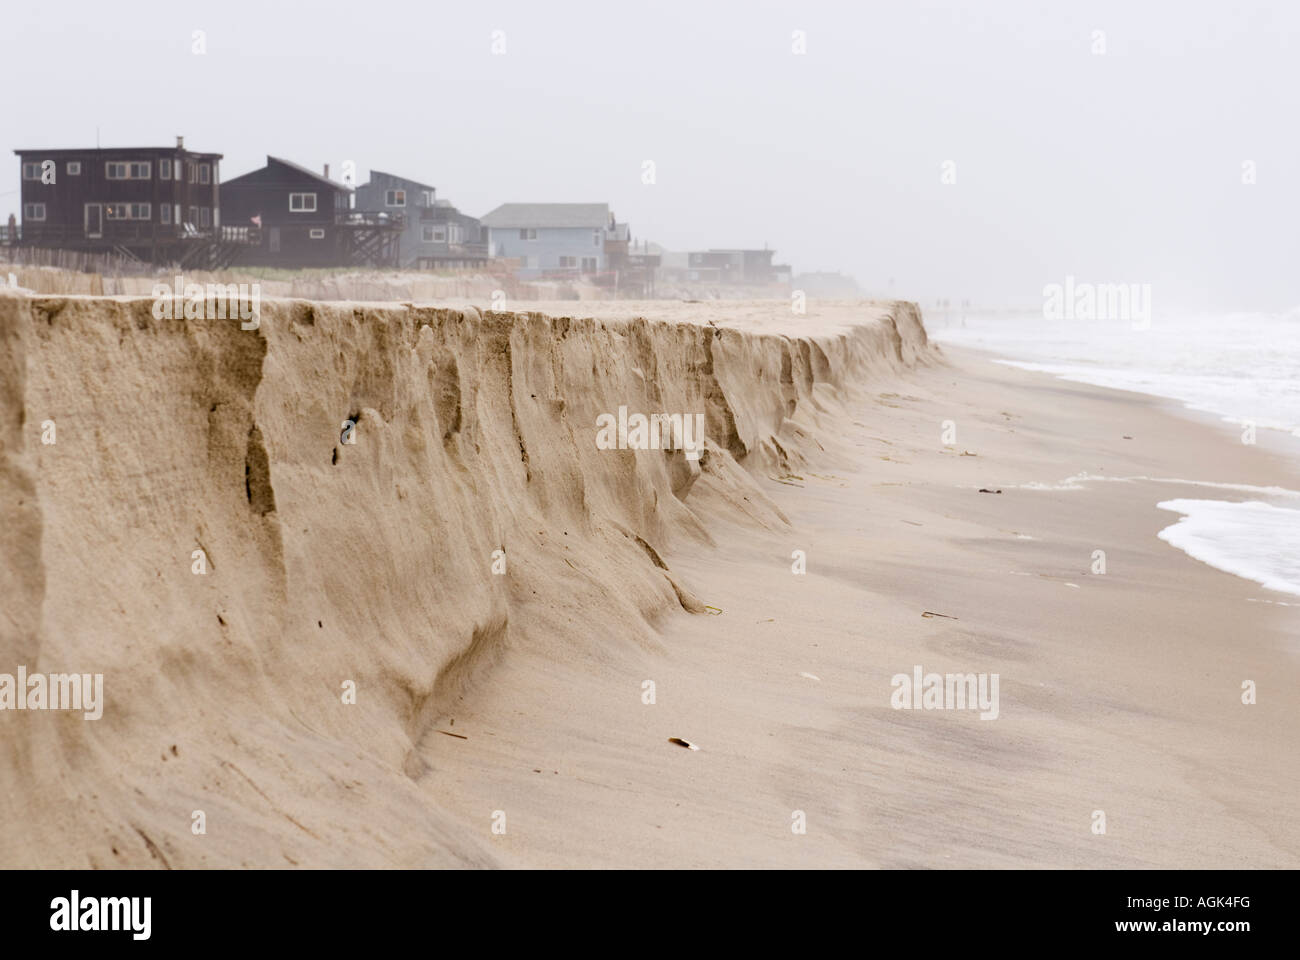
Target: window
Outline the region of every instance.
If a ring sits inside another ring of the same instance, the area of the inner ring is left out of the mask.
[[[172,207],[170,204],[160,204],[160,222],[164,224],[171,224]]]
[[[431,207],[435,206],[435,190],[423,190],[422,193],[423,205],[426,207]]]
[[[174,207],[173,218],[172,222],[178,225],[182,224],[181,206],[175,203]]]
[[[309,231],[309,238],[315,240],[324,239],[325,235],[325,230],[322,228],[314,228]]]
[[[210,183],[211,170],[209,164],[205,163],[199,164],[199,183],[204,184]]]
[[[163,180],[167,180],[171,179],[171,162],[170,158],[164,158],[159,160],[159,178]]]
[[[200,210],[200,227],[207,228],[211,226],[211,209],[203,206]]]
[[[151,162],[106,162],[106,178],[112,180],[129,179],[149,179],[151,175]]]
[[[187,173],[187,181],[192,184],[196,182],[197,171],[196,170],[196,164],[190,161],[186,161],[185,166]]]
[[[317,195],[314,193],[291,193],[289,196],[289,208],[291,212],[315,212],[317,209]]]
[[[593,230],[593,246],[601,246],[601,230]]]
[[[197,223],[198,219],[198,208],[195,204],[188,208],[188,218],[187,222],[192,225]]]
[[[66,170],[69,175],[81,175],[82,169],[81,161],[69,161],[66,165]]]
[[[562,256],[559,257],[559,266],[562,268],[576,268],[578,264],[576,256]]]
[[[537,240],[537,230],[533,228],[529,228],[527,229],[520,229],[519,234],[519,238],[522,240]]]
[[[593,257],[582,257],[582,271],[585,273],[591,273],[597,271],[597,258]]]
[[[385,196],[385,205],[391,207],[404,207],[406,204],[406,196],[404,190],[387,190]]]
[[[149,220],[151,216],[151,203],[113,203],[104,205],[105,216],[112,220]]]
[[[30,203],[24,205],[23,214],[25,221],[44,221],[46,218],[46,205],[43,203]]]
[[[39,180],[41,175],[41,165],[38,163],[24,163],[22,166],[22,178],[25,180]]]

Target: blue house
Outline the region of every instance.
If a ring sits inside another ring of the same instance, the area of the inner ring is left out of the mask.
[[[518,259],[520,275],[529,276],[549,273],[598,274],[610,268],[610,246],[620,243],[620,227],[625,234],[627,225],[616,225],[607,203],[508,203],[498,207],[482,218],[490,257]]]

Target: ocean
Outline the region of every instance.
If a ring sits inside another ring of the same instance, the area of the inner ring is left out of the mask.
[[[1239,313],[1205,316],[1153,317],[1149,325],[1119,320],[1048,320],[1042,314],[991,314],[927,311],[926,326],[936,342],[984,350],[1011,366],[1050,373],[1063,379],[1164,397],[1236,425],[1243,438],[1269,430],[1282,435],[1300,464],[1300,310],[1277,314]],[[1262,585],[1273,602],[1286,603],[1278,594],[1300,597],[1300,469],[1294,490],[1206,482],[1208,478],[1181,478],[1203,484],[1214,496],[1160,500],[1156,505],[1180,517],[1158,534],[1162,540],[1207,564]],[[1102,478],[1071,478],[1082,483]]]

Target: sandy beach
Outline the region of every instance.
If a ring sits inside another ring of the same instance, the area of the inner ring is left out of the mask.
[[[721,616],[672,615],[659,622],[661,648],[637,650],[604,630],[569,635],[603,651],[598,661],[521,654],[504,663],[491,684],[457,711],[457,726],[471,741],[434,738],[424,756],[442,775],[429,791],[472,828],[493,808],[518,811],[498,848],[517,865],[748,867],[1292,867],[1300,865],[1300,833],[1289,816],[1300,781],[1300,749],[1288,693],[1297,688],[1300,603],[1208,567],[1155,538],[1175,518],[1154,503],[1198,490],[1130,476],[1294,486],[1295,467],[1279,453],[1240,445],[1235,430],[1198,421],[1151,397],[1072,384],[994,364],[982,354],[948,350],[943,364],[870,385],[875,394],[852,408],[840,461],[800,475],[795,488],[768,481],[762,488],[792,521],[788,531],[715,530],[715,548],[677,551],[665,558]],[[891,710],[889,677],[919,665],[937,672],[997,672],[1002,683],[1001,716],[985,723],[973,712]],[[940,423],[950,418],[959,426],[955,449],[940,445]],[[641,679],[656,680],[657,704],[640,704]],[[792,576],[790,553],[806,550],[808,575]],[[669,735],[700,743],[697,754],[664,746]],[[1258,682],[1258,704],[1242,705],[1241,683]],[[1090,574],[1096,549],[1107,552],[1106,575]],[[790,831],[795,809],[807,813],[807,835]],[[1091,832],[1096,809],[1106,811],[1106,835]],[[1066,483],[1081,473],[1106,479]]]
[[[829,867],[1300,867],[1300,832],[1290,816],[1300,779],[1300,740],[1288,699],[1300,681],[1298,600],[1203,565],[1155,536],[1178,518],[1155,503],[1204,491],[1191,482],[1296,487],[1288,453],[1149,397],[1060,381],[928,342],[911,304],[830,303],[792,319],[787,304],[564,304],[514,316],[414,306],[275,302],[255,334],[224,322],[150,322],[147,299],[2,297],[6,420],[23,442],[0,449],[6,525],[2,670],[102,670],[107,694],[103,720],[28,711],[5,715],[0,866]],[[618,408],[708,413],[707,452],[696,467],[677,450],[597,450],[594,422]],[[970,709],[894,709],[892,677],[922,673],[998,675],[996,719]],[[58,444],[41,445],[38,424],[57,421]],[[354,422],[358,443],[339,442],[342,420]],[[1257,703],[1242,704],[1243,681],[1257,684]]]

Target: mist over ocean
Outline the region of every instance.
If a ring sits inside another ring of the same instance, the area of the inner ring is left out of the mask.
[[[1282,314],[1246,313],[1195,316],[1153,317],[1148,329],[1135,329],[1135,322],[1116,320],[1045,320],[1041,314],[968,314],[927,312],[927,321],[937,341],[989,351],[1019,367],[1050,373],[1069,380],[1175,399],[1193,410],[1214,414],[1235,423],[1253,422],[1257,428],[1287,431],[1300,439],[1300,307]]]

